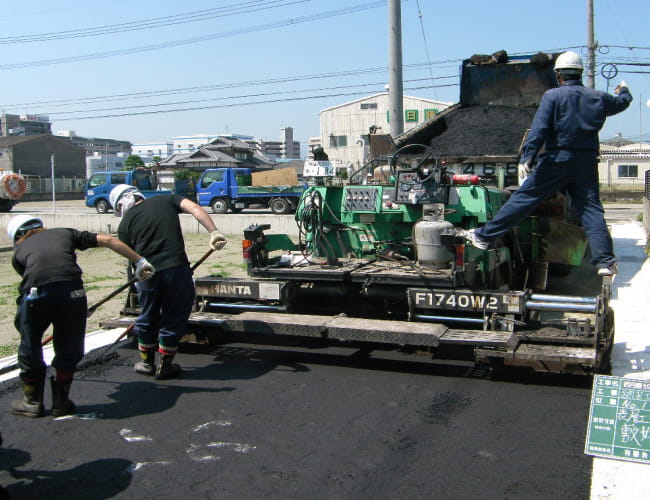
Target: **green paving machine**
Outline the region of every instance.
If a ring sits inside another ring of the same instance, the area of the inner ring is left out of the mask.
[[[463,62],[460,102],[398,138],[375,134],[369,136],[373,159],[343,181],[328,167],[310,177],[295,214],[299,237],[274,233],[270,225],[251,225],[244,232],[242,245],[249,276],[244,279],[210,276],[196,278],[197,310],[189,320],[197,336],[224,336],[236,339],[248,334],[261,334],[272,340],[304,338],[371,349],[394,348],[428,354],[434,359],[461,360],[494,367],[524,367],[543,372],[591,374],[608,370],[613,338],[613,313],[609,305],[611,278],[599,278],[591,265],[582,266],[589,249],[585,235],[571,208],[570,200],[562,192],[543,203],[515,229],[482,251],[458,236],[459,230],[480,227],[492,218],[517,186],[518,150],[543,92],[555,84],[552,68],[554,55],[539,54],[515,58],[474,56]]]

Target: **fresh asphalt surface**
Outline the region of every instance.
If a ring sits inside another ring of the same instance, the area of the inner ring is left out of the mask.
[[[0,450],[0,482],[15,499],[152,499],[156,498],[239,499],[589,499],[592,459],[583,453],[592,382],[588,377],[495,377],[461,364],[448,365],[419,354],[364,352],[342,347],[267,346],[262,344],[186,345],[176,358],[185,370],[178,380],[160,381],[133,373],[132,364],[139,357],[132,345],[125,343],[101,358],[101,349],[86,356],[70,393],[79,411],[72,417],[31,419],[12,416],[7,411],[12,401],[21,395],[16,379],[0,384],[0,427],[5,443]],[[50,408],[50,391],[46,389],[46,407]]]
[[[155,498],[302,499],[574,499],[589,498],[591,458],[583,454],[585,426],[588,416],[590,381],[577,379],[491,380],[468,368],[434,365],[428,361],[395,355],[386,361],[354,355],[355,351],[347,348],[311,349],[238,344],[200,348],[177,355],[185,370],[180,379],[158,382],[131,371],[138,352],[129,346],[120,347],[108,362],[93,363],[91,353],[73,386],[72,396],[78,406],[78,415],[66,418],[21,419],[3,411],[0,422],[6,446],[0,450],[0,481],[15,499],[151,499]],[[19,394],[17,383],[3,383],[0,405],[5,410]]]

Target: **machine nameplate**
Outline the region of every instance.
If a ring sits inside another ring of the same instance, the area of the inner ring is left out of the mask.
[[[409,289],[410,302],[415,309],[459,310],[481,312],[516,313],[522,313],[523,300],[520,293],[493,293],[475,292],[467,290],[447,290]]]
[[[245,299],[280,300],[281,283],[275,282],[245,281],[225,281],[197,281],[195,287],[197,296],[223,297]]]

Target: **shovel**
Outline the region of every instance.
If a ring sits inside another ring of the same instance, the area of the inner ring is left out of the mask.
[[[138,281],[138,278],[133,278],[115,290],[92,306],[88,307],[87,312],[87,317],[89,317],[102,305]],[[213,249],[209,249],[191,268],[192,272],[208,258],[214,251]],[[115,342],[116,343],[130,333],[133,330],[134,324],[133,322],[121,335]],[[42,346],[47,345],[53,338],[52,334],[42,341]]]

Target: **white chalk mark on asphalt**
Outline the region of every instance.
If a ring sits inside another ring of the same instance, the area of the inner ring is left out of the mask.
[[[153,462],[139,462],[135,464],[133,464],[126,469],[127,472],[133,472],[142,469],[142,468],[151,466],[156,465],[161,465],[165,466],[171,464],[171,462],[167,461],[157,461]]]
[[[231,421],[222,420],[218,420],[216,421],[212,421],[196,426],[193,430],[194,432],[198,432],[208,428],[212,426],[217,426],[224,427],[232,425]]]
[[[85,414],[79,414],[67,415],[54,418],[53,420],[58,421],[73,419],[90,420],[95,419],[97,418],[97,414],[93,413],[89,413]]]
[[[135,442],[152,441],[152,438],[147,436],[134,434],[134,431],[125,428],[121,430],[119,434],[128,442]]]
[[[187,453],[193,461],[202,462],[206,462],[220,460],[221,457],[213,455],[206,453],[200,448],[204,447],[194,444],[190,444],[186,451]]]
[[[256,446],[244,443],[222,442],[214,442],[206,444],[207,447],[220,448],[230,448],[234,451],[240,453],[247,453],[251,450],[256,449]]]

